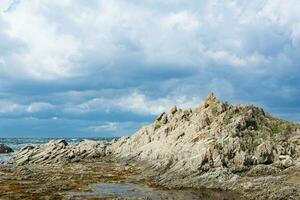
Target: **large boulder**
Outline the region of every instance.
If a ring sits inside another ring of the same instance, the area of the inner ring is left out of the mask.
[[[0,144],[0,154],[9,153],[14,152],[14,150],[8,146],[4,144]]]

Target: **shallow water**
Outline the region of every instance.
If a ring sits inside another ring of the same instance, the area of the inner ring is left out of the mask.
[[[95,184],[90,187],[91,191],[87,192],[70,192],[66,194],[66,199],[96,199],[100,198],[107,199],[135,199],[158,200],[217,200],[234,199],[238,199],[235,194],[227,192],[223,192],[203,189],[198,191],[192,190],[167,190],[147,187],[142,185],[129,183],[98,183],[100,184]]]

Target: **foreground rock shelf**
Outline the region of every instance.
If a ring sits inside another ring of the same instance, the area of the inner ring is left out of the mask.
[[[0,199],[64,199],[67,191],[82,192],[89,190],[88,185],[90,184],[102,182],[118,183],[123,182],[138,172],[139,171],[130,166],[122,166],[107,159],[102,159],[102,161],[84,162],[64,164],[65,165],[34,165],[18,166],[4,165],[0,166]],[[134,183],[143,184],[151,184],[141,179],[137,178]]]
[[[121,200],[126,199],[168,199],[185,200],[187,196],[197,200],[210,199],[214,200],[225,199],[239,199],[239,194],[232,192],[227,192],[203,189],[201,190],[186,189],[182,190],[169,190],[165,188],[158,187],[155,183],[146,179],[142,176],[141,169],[127,164],[123,165],[115,162],[107,157],[101,159],[65,164],[37,165],[16,166],[6,165],[0,166],[0,200],[23,199],[30,199],[34,200],[41,199],[52,199],[56,200],[65,199],[94,199],[117,199]]]
[[[239,105],[233,106],[219,100],[211,93],[205,100],[202,106],[192,109],[182,110],[175,107],[168,113],[163,113],[156,119],[154,123],[140,129],[137,133],[130,137],[125,137],[109,142],[84,141],[78,144],[69,145],[63,140],[53,141],[44,145],[27,146],[17,153],[13,160],[16,165],[38,165],[42,166],[73,163],[109,157],[121,164],[134,164],[142,168],[144,176],[148,179],[154,180],[156,184],[169,188],[211,188],[235,191],[243,195],[243,198],[254,199],[300,199],[300,125],[273,117],[262,109],[251,105]]]

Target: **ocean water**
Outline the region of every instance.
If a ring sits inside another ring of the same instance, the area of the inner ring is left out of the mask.
[[[14,153],[4,154],[0,154],[0,164],[4,164],[8,162],[14,154],[15,153],[21,149],[23,147],[30,144],[43,144],[47,143],[51,140],[60,139],[65,139],[69,144],[76,143],[83,141],[85,139],[93,140],[97,141],[104,140],[111,140],[114,138],[106,137],[99,137],[95,138],[0,138],[0,143],[3,143],[10,147],[14,150]]]

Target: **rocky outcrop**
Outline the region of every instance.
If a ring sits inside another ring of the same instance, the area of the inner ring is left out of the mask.
[[[15,152],[14,151],[14,150],[8,146],[4,144],[0,144],[0,154],[9,153]]]
[[[32,145],[26,146],[19,151],[14,158],[14,162],[19,165],[28,164],[42,164],[40,165],[59,163],[78,162],[87,159],[91,159],[95,158],[104,157],[106,153],[107,142],[101,141],[98,142],[89,140],[85,140],[77,144],[69,144],[64,140],[53,140],[46,144],[38,145]]]
[[[51,141],[47,144],[32,146],[26,146],[16,155],[15,160],[17,164],[34,163],[73,162],[87,158],[91,158],[102,157],[108,154],[112,154],[116,157],[129,160],[134,159],[138,161],[147,161],[155,164],[155,168],[178,173],[203,173],[213,169],[222,168],[235,172],[248,170],[253,166],[262,164],[269,165],[273,165],[279,168],[287,168],[293,166],[299,162],[300,154],[300,126],[294,123],[278,119],[273,117],[260,108],[249,105],[243,106],[241,105],[233,106],[218,100],[213,94],[209,94],[202,105],[193,110],[191,109],[184,110],[173,107],[169,113],[163,113],[157,117],[154,123],[140,129],[137,133],[130,137],[124,137],[112,142],[98,142],[86,140],[78,144],[69,144],[64,140]]]
[[[79,144],[69,145],[64,140],[54,141],[44,145],[30,146],[24,147],[16,156],[14,161],[18,164],[46,164],[66,162],[72,162],[109,155],[119,160],[132,163],[138,163],[145,168],[144,175],[152,177],[161,185],[168,187],[198,187],[219,188],[227,190],[244,191],[252,191],[265,190],[263,186],[274,193],[265,195],[275,197],[284,193],[288,194],[292,191],[300,194],[300,188],[288,185],[284,191],[278,183],[286,180],[285,175],[277,176],[275,175],[288,171],[290,175],[300,168],[300,125],[273,117],[262,109],[251,105],[230,105],[217,99],[213,94],[209,94],[201,106],[194,109],[181,110],[174,106],[169,113],[163,113],[157,117],[154,123],[144,127],[130,137],[125,137],[109,142],[101,142],[85,141]],[[255,197],[266,197],[258,192]],[[299,197],[294,195],[295,199]]]
[[[252,106],[243,106],[241,105],[233,106],[219,100],[211,93],[201,106],[192,111],[191,109],[185,110],[177,109],[175,106],[169,113],[163,113],[156,119],[155,123],[147,126],[143,128],[131,137],[122,139],[116,142],[110,147],[117,156],[125,159],[132,158],[142,161],[149,161],[154,163],[156,168],[165,168],[170,172],[197,173],[203,173],[216,168],[224,168],[229,169],[234,172],[247,170],[256,165],[260,164],[273,165],[282,168],[286,168],[294,165],[300,157],[299,134],[300,125],[277,119],[264,112],[263,109]]]
[[[210,93],[202,105],[194,109],[181,110],[175,107],[168,113],[162,113],[154,123],[142,128],[129,138],[122,138],[109,147],[116,157],[131,162],[147,163],[147,168],[153,178],[160,184],[166,187],[203,187],[227,189],[242,191],[251,191],[240,184],[244,182],[245,186],[254,182],[259,186],[265,185],[269,187],[273,186],[274,197],[279,194],[276,188],[280,188],[277,183],[276,173],[288,168],[300,167],[300,125],[294,123],[278,119],[267,113],[262,109],[251,105],[230,105],[217,99],[214,95]],[[272,183],[260,177],[274,175]],[[255,173],[259,178],[247,179],[243,178]],[[300,192],[299,187],[296,191]]]

